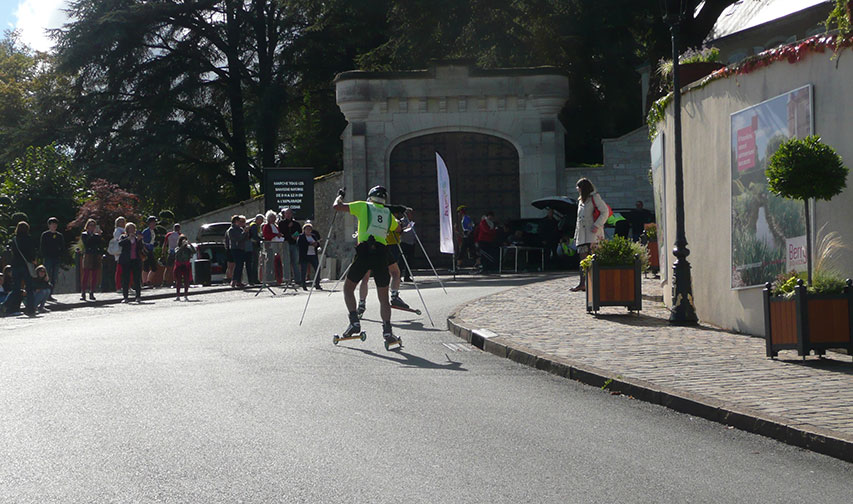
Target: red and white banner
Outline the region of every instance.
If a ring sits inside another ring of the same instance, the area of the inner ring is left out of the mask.
[[[452,228],[452,208],[451,201],[450,182],[447,167],[440,155],[436,151],[438,190],[439,216],[440,226],[440,253],[454,254],[454,248]]]

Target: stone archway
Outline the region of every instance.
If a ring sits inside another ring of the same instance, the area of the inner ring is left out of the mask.
[[[475,222],[487,211],[493,210],[499,223],[520,217],[519,155],[515,147],[508,141],[492,135],[468,132],[447,132],[422,135],[401,142],[391,152],[389,164],[389,189],[392,202],[409,205],[416,210],[415,219],[419,236],[430,258],[436,266],[451,266],[451,256],[439,253],[439,234],[437,180],[435,152],[439,153],[446,162],[451,183],[451,197],[454,208],[464,203]],[[421,253],[417,253],[413,266],[420,268],[429,266]]]

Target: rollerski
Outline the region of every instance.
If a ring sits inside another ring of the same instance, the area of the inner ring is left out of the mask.
[[[360,300],[358,306],[357,311],[357,315],[359,320],[362,319],[363,315],[366,310],[366,304],[365,300]]]
[[[413,309],[407,304],[398,296],[392,296],[390,302],[391,308],[395,309],[409,312],[414,313],[420,316],[422,312],[418,309]]]
[[[386,350],[398,349],[402,348],[402,343],[401,339],[393,334],[390,323],[383,323],[383,329],[384,345]]]
[[[341,341],[359,339],[362,341],[366,341],[367,334],[361,330],[360,322],[356,313],[350,313],[350,323],[348,327],[341,336],[337,334],[333,335],[333,342],[336,346]]]

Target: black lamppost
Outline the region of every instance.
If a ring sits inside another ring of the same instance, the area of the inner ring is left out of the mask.
[[[676,205],[676,238],[673,253],[676,259],[673,265],[673,304],[669,321],[672,325],[694,325],[698,323],[698,319],[693,302],[691,274],[691,268],[687,258],[690,253],[685,233],[684,214],[682,148],[681,127],[681,101],[679,75],[679,55],[678,44],[679,28],[684,15],[684,9],[683,0],[662,0],[665,11],[665,22],[670,26],[672,42],[672,59],[673,91],[675,179]]]

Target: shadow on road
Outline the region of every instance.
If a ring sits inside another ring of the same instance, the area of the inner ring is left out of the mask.
[[[448,364],[441,364],[407,353],[403,350],[397,350],[384,354],[377,353],[368,349],[348,347],[342,347],[350,350],[357,351],[369,356],[378,358],[396,363],[405,367],[425,369],[435,369],[453,371],[460,371],[467,372],[468,370],[462,367],[462,363],[453,361],[448,358]]]

